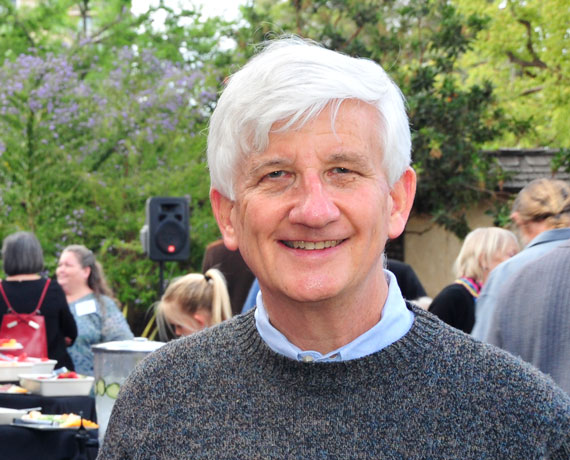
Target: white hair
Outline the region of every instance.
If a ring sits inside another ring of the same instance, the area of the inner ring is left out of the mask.
[[[315,118],[327,107],[331,106],[331,123],[333,131],[336,113],[344,100],[358,100],[374,106],[379,112],[378,134],[382,147],[383,165],[390,187],[399,179],[411,161],[411,136],[402,93],[382,68],[372,60],[352,57],[326,49],[313,42],[296,37],[287,37],[266,43],[262,51],[254,57],[240,70],[231,76],[210,120],[207,154],[212,187],[228,198],[235,199],[234,187],[238,161],[254,153],[262,153],[268,146],[268,138],[276,122],[284,122],[279,131],[298,129]]]

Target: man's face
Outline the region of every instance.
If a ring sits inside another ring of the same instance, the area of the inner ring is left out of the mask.
[[[214,189],[211,194],[213,207],[227,246],[231,249],[239,248],[243,257],[258,278],[265,298],[301,302],[320,302],[335,299],[349,300],[356,293],[372,293],[382,281],[382,254],[387,237],[395,238],[402,232],[411,206],[415,189],[415,175],[409,168],[391,191],[382,168],[382,154],[377,128],[378,118],[376,110],[367,104],[347,101],[341,105],[336,120],[334,133],[331,128],[331,115],[328,109],[301,129],[270,135],[268,148],[262,154],[249,156],[242,164],[236,176],[236,201],[230,201]]]

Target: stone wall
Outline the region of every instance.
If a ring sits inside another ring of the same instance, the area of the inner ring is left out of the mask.
[[[566,172],[558,172],[554,175],[551,169],[551,162],[553,157],[557,151],[549,149],[501,149],[501,150],[484,153],[497,157],[499,163],[504,170],[513,173],[512,178],[504,184],[504,189],[517,192],[530,182],[535,179],[543,177],[552,177],[563,180],[570,181],[570,174]]]

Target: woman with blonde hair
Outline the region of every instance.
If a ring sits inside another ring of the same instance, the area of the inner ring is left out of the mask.
[[[222,273],[216,269],[209,269],[205,274],[191,273],[173,280],[169,285],[155,308],[158,327],[161,340],[166,340],[173,335],[178,337],[188,335],[219,323],[232,317],[232,312],[226,282]]]
[[[516,236],[511,231],[497,227],[483,227],[474,230],[467,235],[453,267],[456,278],[454,283],[444,288],[434,299],[428,310],[448,324],[467,333],[472,330],[475,320],[475,302],[491,271],[500,263],[518,253],[519,245]]]
[[[570,183],[560,180],[548,178],[541,178],[528,183],[518,194],[512,208],[511,216],[524,247],[516,256],[497,267],[490,276],[477,302],[475,323],[471,335],[477,339],[485,341],[492,325],[494,312],[498,304],[510,300],[501,296],[501,291],[506,282],[524,266],[550,251],[570,238]]]

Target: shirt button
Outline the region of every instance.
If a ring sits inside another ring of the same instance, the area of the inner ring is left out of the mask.
[[[302,357],[302,361],[306,363],[313,362],[314,360],[314,358],[310,355],[306,355]]]

